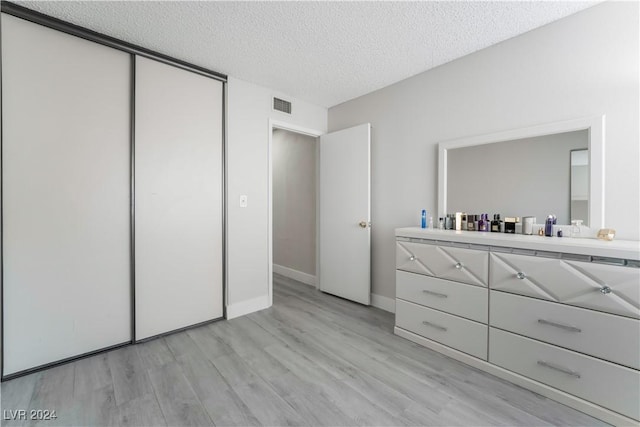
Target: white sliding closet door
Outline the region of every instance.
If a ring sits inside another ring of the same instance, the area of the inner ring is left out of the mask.
[[[223,103],[222,82],[142,57],[136,57],[135,197],[136,287],[136,339],[139,340],[223,316],[222,285],[222,109]]]
[[[131,337],[130,272],[130,94],[131,55],[7,15],[2,14],[2,134],[4,365],[3,376],[129,341]]]

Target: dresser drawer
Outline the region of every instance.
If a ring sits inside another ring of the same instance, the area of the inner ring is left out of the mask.
[[[425,337],[432,340],[485,360],[487,359],[487,326],[412,303],[396,299],[396,326]]]
[[[501,253],[491,253],[491,280],[490,287],[494,289],[563,303],[630,317],[640,318],[640,269],[630,267],[511,254]]]
[[[396,271],[396,296],[401,299],[439,310],[479,322],[488,323],[488,288],[468,285],[418,274],[401,271]]]
[[[543,341],[631,367],[640,370],[640,321],[638,320],[594,311],[491,290],[490,321],[493,326]]]
[[[486,287],[488,282],[488,251],[444,246],[433,244],[399,241],[396,244],[396,265],[397,269],[474,285]]]
[[[489,362],[597,404],[637,420],[640,419],[640,372],[604,361],[493,328],[490,328],[490,353]]]

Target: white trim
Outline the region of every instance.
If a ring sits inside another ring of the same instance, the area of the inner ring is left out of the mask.
[[[276,120],[268,119],[268,181],[267,185],[268,193],[268,216],[267,220],[268,228],[268,238],[267,242],[268,256],[268,292],[269,306],[273,304],[273,223],[273,196],[272,157],[272,145],[273,129],[280,129],[315,137],[318,137],[324,134],[325,132],[288,123]],[[319,240],[316,235],[316,253],[319,253],[318,242]],[[318,264],[315,269],[318,270]]]
[[[316,287],[316,277],[310,274],[306,273],[287,267],[276,264],[273,264],[273,272],[281,275],[298,281],[304,284]]]
[[[263,296],[247,300],[232,304],[227,306],[226,317],[228,320],[268,308],[272,305],[270,299],[268,295]]]
[[[395,313],[395,299],[380,295],[371,293],[371,306],[376,307],[388,312]]]
[[[288,123],[276,120],[270,119],[269,122],[271,132],[274,128],[279,129],[290,131],[295,133],[302,134],[314,137],[318,137],[327,132],[325,132]]]
[[[320,137],[317,137],[316,150],[315,152],[316,162],[315,168],[316,172],[315,180],[316,186],[315,185],[316,197],[316,210],[315,214],[316,218],[315,230],[316,236],[316,276],[316,290],[320,290],[321,273],[320,268],[320,235],[321,231],[320,226],[320,164],[321,160]]]
[[[394,333],[399,336],[438,352],[466,364],[484,371],[522,387],[549,398],[611,424],[620,426],[625,425],[638,425],[637,421],[582,399],[505,369],[433,341],[400,328],[394,326]]]
[[[597,116],[551,123],[535,126],[510,130],[489,134],[472,136],[446,141],[439,143],[438,186],[438,216],[444,216],[447,212],[447,184],[446,180],[447,174],[447,150],[452,149],[540,136],[588,129],[589,137],[588,145],[590,160],[589,213],[589,227],[596,229],[604,227],[605,222],[604,167],[605,155],[604,151],[605,139],[605,115]]]

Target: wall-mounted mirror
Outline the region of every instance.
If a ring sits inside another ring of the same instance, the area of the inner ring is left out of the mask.
[[[592,228],[602,228],[604,220],[603,167],[604,117],[598,117],[561,122],[491,134],[458,139],[439,144],[439,216],[455,212],[500,214],[504,216],[535,216],[540,223],[550,214],[557,214],[559,224],[569,224],[572,219],[580,219]]]

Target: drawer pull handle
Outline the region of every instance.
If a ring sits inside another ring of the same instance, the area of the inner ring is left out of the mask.
[[[455,268],[459,270],[461,270],[463,267],[463,265],[459,262],[455,264]]]
[[[516,275],[517,278],[521,280],[525,279],[526,278],[526,274],[522,272],[518,272]]]
[[[448,295],[432,291],[428,290],[423,290],[422,292],[427,294],[442,298],[447,298],[448,296]]]
[[[571,332],[575,332],[580,333],[581,329],[576,327],[555,322],[546,320],[544,319],[538,319],[538,323],[546,325],[552,326],[566,330]]]
[[[537,361],[537,364],[544,367],[564,373],[575,378],[581,378],[581,376],[578,372],[550,363],[543,361]]]
[[[600,290],[601,293],[606,295],[611,293],[612,292],[611,288],[607,286],[603,286]]]
[[[423,321],[422,324],[426,326],[429,326],[436,329],[447,332],[447,328],[427,321]]]
[[[417,258],[413,255],[412,254],[409,258],[410,261],[415,261]]]

